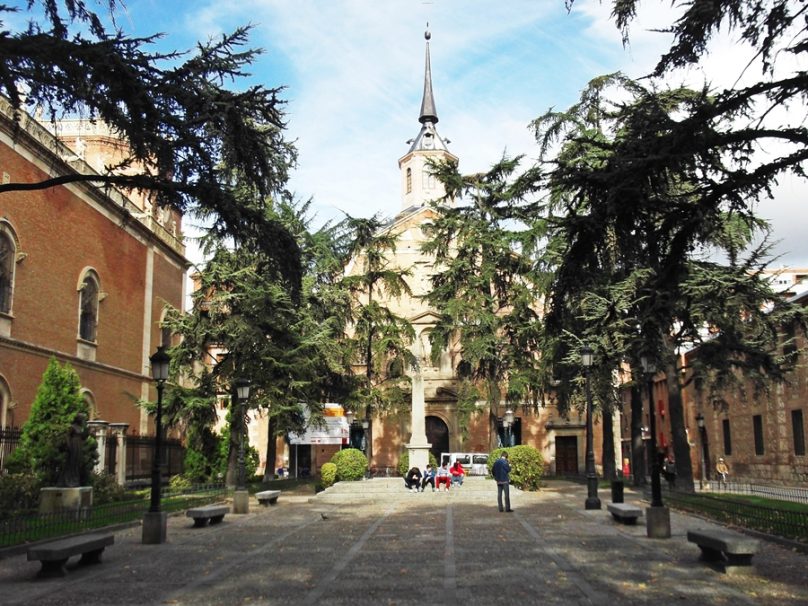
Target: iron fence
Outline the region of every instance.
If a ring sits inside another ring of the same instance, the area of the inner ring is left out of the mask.
[[[129,436],[126,441],[126,478],[127,482],[146,479],[150,478],[154,451],[154,436]],[[184,448],[178,440],[167,439],[163,441],[164,450],[162,454],[162,463],[161,474],[164,478],[183,473]]]
[[[88,530],[133,521],[141,518],[148,509],[150,504],[147,496],[75,510],[44,514],[32,512],[0,520],[0,548],[78,533]],[[223,484],[198,485],[184,490],[165,490],[162,495],[161,504],[163,511],[171,512],[226,499],[228,492]]]
[[[808,488],[762,485],[745,482],[721,482],[712,480],[703,482],[700,490],[710,492],[736,494],[753,495],[805,504],[808,504]]]
[[[0,472],[4,471],[7,465],[7,461],[12,452],[16,449],[20,441],[22,430],[18,428],[5,427],[0,429]]]
[[[769,507],[702,493],[697,494],[672,491],[665,494],[665,502],[675,508],[703,514],[724,524],[733,525],[799,541],[808,542],[808,516],[802,507],[796,506],[792,509]]]

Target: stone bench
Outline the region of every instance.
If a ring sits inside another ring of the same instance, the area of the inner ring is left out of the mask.
[[[194,519],[194,527],[201,527],[205,526],[209,523],[214,524],[220,523],[230,508],[226,505],[209,505],[200,507],[193,508],[186,511],[186,516]]]
[[[753,557],[759,548],[759,541],[749,536],[723,529],[714,530],[704,529],[688,530],[687,535],[688,541],[697,544],[701,550],[701,559],[706,562],[714,563],[722,566],[725,572],[729,572],[733,569],[751,566]]]
[[[281,492],[280,490],[268,490],[259,492],[255,495],[259,503],[264,506],[277,504],[278,497],[280,496]]]
[[[114,543],[114,534],[89,534],[43,543],[30,547],[27,552],[27,561],[40,561],[42,565],[38,575],[43,577],[52,576],[64,576],[65,572],[64,565],[71,556],[81,554],[80,564],[94,564],[100,562],[101,555],[105,548]]]
[[[632,525],[636,524],[637,518],[642,515],[642,511],[640,507],[625,503],[611,503],[607,505],[607,510],[611,513],[613,518],[617,521],[625,524]]]

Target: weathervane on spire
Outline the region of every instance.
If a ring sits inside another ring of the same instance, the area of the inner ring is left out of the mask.
[[[431,39],[431,34],[429,30],[429,24],[427,21],[426,25],[425,38],[427,41]]]

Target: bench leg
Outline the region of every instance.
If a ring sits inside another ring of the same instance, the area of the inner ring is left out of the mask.
[[[202,527],[206,526],[208,522],[208,518],[200,517],[202,518],[194,518],[194,527]]]
[[[64,566],[69,558],[65,558],[60,560],[41,560],[41,568],[37,576],[41,578],[63,577],[66,573]]]
[[[222,522],[224,515],[217,515],[219,516],[214,516],[210,518],[210,524],[213,525]]]
[[[722,552],[705,546],[699,545],[701,552],[701,559],[706,562],[715,562],[722,561],[723,557]]]
[[[275,497],[269,500],[270,505],[276,505],[278,500],[278,497]]]
[[[103,546],[102,548],[84,553],[81,557],[79,561],[79,565],[97,564],[101,562],[101,555],[104,550]]]
[[[626,517],[624,521],[626,525],[636,525],[637,521],[637,517]]]
[[[726,554],[728,566],[751,566],[753,554],[730,554]]]

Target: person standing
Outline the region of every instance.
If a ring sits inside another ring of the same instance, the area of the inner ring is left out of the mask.
[[[508,455],[507,451],[503,451],[500,458],[494,464],[492,468],[492,474],[497,484],[497,492],[498,508],[500,512],[513,512],[510,504],[509,489],[509,476],[511,469],[508,460]],[[503,510],[503,492],[505,505]]]
[[[724,459],[725,458],[720,457],[716,466],[716,471],[718,475],[719,481],[719,487],[722,481],[726,488],[726,485],[729,473],[729,469]]]

